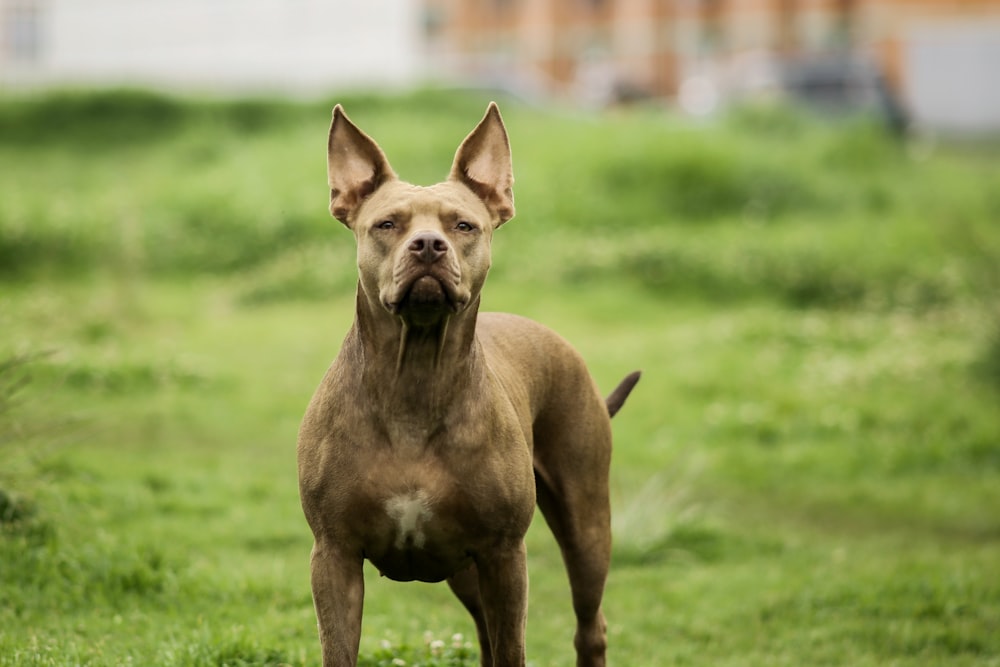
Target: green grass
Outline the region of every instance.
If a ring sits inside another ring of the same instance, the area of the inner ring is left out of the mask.
[[[484,307],[523,314],[548,324],[578,345],[605,391],[635,367],[644,378],[615,422],[614,560],[606,598],[612,665],[1000,665],[1000,229],[1000,171],[992,147],[916,146],[894,140],[863,119],[830,127],[783,109],[745,110],[707,126],[641,110],[601,117],[525,108],[500,100],[514,148],[518,217],[497,232]],[[353,312],[354,250],[350,233],[326,214],[323,150],[330,105],[270,101],[191,101],[115,90],[0,100],[0,577],[0,665],[314,665],[320,661],[308,580],[310,537],[298,504],[294,456],[295,429],[313,389],[335,353]],[[444,586],[388,583],[369,568],[362,650],[366,665],[474,665],[471,622]],[[342,100],[353,119],[382,143],[398,173],[425,184],[445,176],[455,148],[486,107],[483,99],[424,91],[398,97],[352,95]],[[528,660],[537,667],[572,665],[572,613],[558,551],[541,521],[528,534],[531,587]]]

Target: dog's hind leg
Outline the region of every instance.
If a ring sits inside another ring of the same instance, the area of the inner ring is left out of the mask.
[[[535,469],[537,502],[561,549],[569,580],[577,623],[575,642],[578,667],[605,667],[606,642],[606,623],[600,607],[611,556],[610,502],[608,485],[611,442],[610,426],[605,415],[535,430]],[[598,414],[603,405],[588,414]]]
[[[492,667],[493,663],[488,632],[479,589],[479,576],[476,566],[472,564],[447,580],[449,587],[469,612],[473,619],[476,627],[477,637],[480,648],[480,661],[481,667]]]

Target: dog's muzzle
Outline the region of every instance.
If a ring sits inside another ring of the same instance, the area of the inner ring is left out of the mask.
[[[432,231],[422,231],[417,233],[406,242],[405,251],[397,258],[397,267],[394,273],[394,290],[384,302],[386,309],[395,314],[401,314],[417,311],[426,315],[438,312],[456,313],[466,305],[468,299],[461,296],[459,285],[461,274],[449,242],[439,233]]]

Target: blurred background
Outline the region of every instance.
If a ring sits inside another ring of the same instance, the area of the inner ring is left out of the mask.
[[[644,377],[616,419],[612,478],[614,553],[606,600],[611,665],[997,666],[1000,641],[1000,0],[0,0],[0,667],[157,665],[167,667],[302,667],[320,662],[307,568],[312,539],[299,507],[294,448],[299,419],[352,320],[357,279],[354,239],[329,213],[324,153],[333,102],[380,143],[400,177],[424,185],[445,178],[457,147],[494,98],[502,109],[514,156],[516,218],[496,231],[483,309],[516,312],[547,324],[576,345],[605,392],[636,367]],[[471,622],[444,586],[388,583],[369,568],[361,665],[477,666]],[[570,667],[574,621],[558,549],[540,520],[527,535],[531,576],[528,665]]]
[[[669,102],[698,115],[749,97],[786,94],[826,109],[874,109],[896,124],[915,123],[932,130],[979,132],[1000,130],[1000,3],[996,0],[476,0],[373,0],[365,2],[327,2],[323,0],[217,0],[209,4],[195,0],[1,0],[0,5],[0,82],[6,86],[97,85],[136,85],[219,92],[277,92],[314,95],[345,87],[398,87],[430,82],[501,88],[534,100],[554,99],[595,107],[649,99]]]

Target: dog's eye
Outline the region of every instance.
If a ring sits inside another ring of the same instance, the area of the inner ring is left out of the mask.
[[[383,230],[389,230],[395,228],[395,223],[391,220],[383,220],[376,225],[377,228]]]
[[[470,223],[466,221],[459,221],[456,225],[456,230],[464,232],[469,232],[474,230],[474,226]]]

